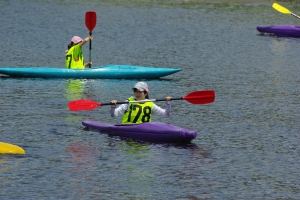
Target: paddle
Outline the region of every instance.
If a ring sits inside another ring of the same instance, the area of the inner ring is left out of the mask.
[[[299,16],[293,13],[286,8],[276,3],[273,3],[272,7],[278,11],[284,14],[290,14],[298,18],[300,18]]]
[[[91,10],[89,11],[87,11],[85,17],[85,22],[86,26],[90,32],[89,33],[90,37],[92,34],[92,32],[94,28],[96,25],[97,18],[96,17],[96,12]],[[91,52],[92,42],[90,39],[89,46],[89,62],[91,62]],[[91,68],[91,65],[88,66]]]
[[[200,90],[192,92],[185,96],[177,98],[171,98],[171,100],[185,100],[193,104],[206,104],[214,102],[215,98],[215,93],[213,90],[209,90],[201,91]],[[98,102],[100,103],[90,100],[76,100],[68,103],[68,106],[71,112],[72,111],[91,110],[97,108],[98,106],[111,105],[115,105],[111,103],[104,103]],[[161,101],[165,101],[165,99],[147,99],[149,100],[134,101],[130,101],[134,103],[141,102],[148,102]],[[130,102],[128,101],[124,102],[118,102],[115,104],[125,104]]]

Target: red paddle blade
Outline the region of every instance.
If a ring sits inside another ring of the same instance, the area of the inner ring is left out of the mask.
[[[92,31],[96,25],[97,18],[96,17],[96,12],[91,10],[89,11],[87,11],[85,17],[85,22],[86,26],[91,33]]]
[[[201,90],[197,91],[195,91],[190,93],[182,98],[182,99],[186,100],[191,103],[196,104],[206,104],[214,102],[215,98],[215,92],[212,90],[199,91]]]
[[[97,108],[99,106],[101,106],[101,103],[98,103],[94,101],[90,100],[74,100],[76,101],[72,101],[68,103],[69,110],[71,111],[75,111],[90,110]]]

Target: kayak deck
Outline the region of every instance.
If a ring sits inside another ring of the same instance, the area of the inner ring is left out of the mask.
[[[0,68],[0,74],[2,74],[14,77],[39,78],[73,78],[96,79],[151,79],[163,77],[180,71],[180,68],[164,68],[146,67],[140,66],[118,65],[108,65],[106,66],[102,66],[90,68],[82,69],[52,68]]]
[[[111,134],[125,137],[136,138],[145,140],[165,142],[175,142],[186,143],[190,142],[197,137],[197,132],[192,130],[188,130],[177,126],[160,122],[151,122],[139,124],[112,124],[101,122],[89,120],[83,120],[82,124],[87,127],[99,130],[101,132],[107,133]]]

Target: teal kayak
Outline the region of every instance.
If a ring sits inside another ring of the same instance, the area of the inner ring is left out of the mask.
[[[13,77],[36,78],[70,78],[93,79],[151,79],[163,77],[180,71],[182,68],[165,68],[145,67],[141,66],[119,65],[108,65],[104,66],[82,69],[78,69],[56,68],[0,68],[0,74],[1,74]]]

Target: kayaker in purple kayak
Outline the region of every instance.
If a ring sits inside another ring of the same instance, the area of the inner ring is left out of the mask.
[[[84,40],[78,36],[74,36],[71,40],[71,42],[68,46],[68,50],[66,50],[66,68],[75,69],[83,69],[87,66],[91,66],[92,64],[92,62],[84,63],[84,56],[82,52],[82,46],[88,41],[93,39],[93,37],[91,36],[86,37]]]
[[[127,104],[122,104],[116,108],[116,106],[117,100],[113,100],[110,102],[116,105],[111,105],[111,107],[110,112],[112,117],[115,117],[123,114],[122,124],[137,124],[145,122],[151,122],[152,120],[152,114],[158,114],[165,117],[169,117],[170,116],[171,108],[171,97],[169,96],[166,97],[166,109],[163,109],[155,104],[151,101],[147,101],[149,98],[149,92],[148,85],[144,82],[139,82],[134,85],[133,89],[134,93],[134,98],[133,96],[128,98],[127,101],[138,101],[147,100],[143,102],[134,102]]]

